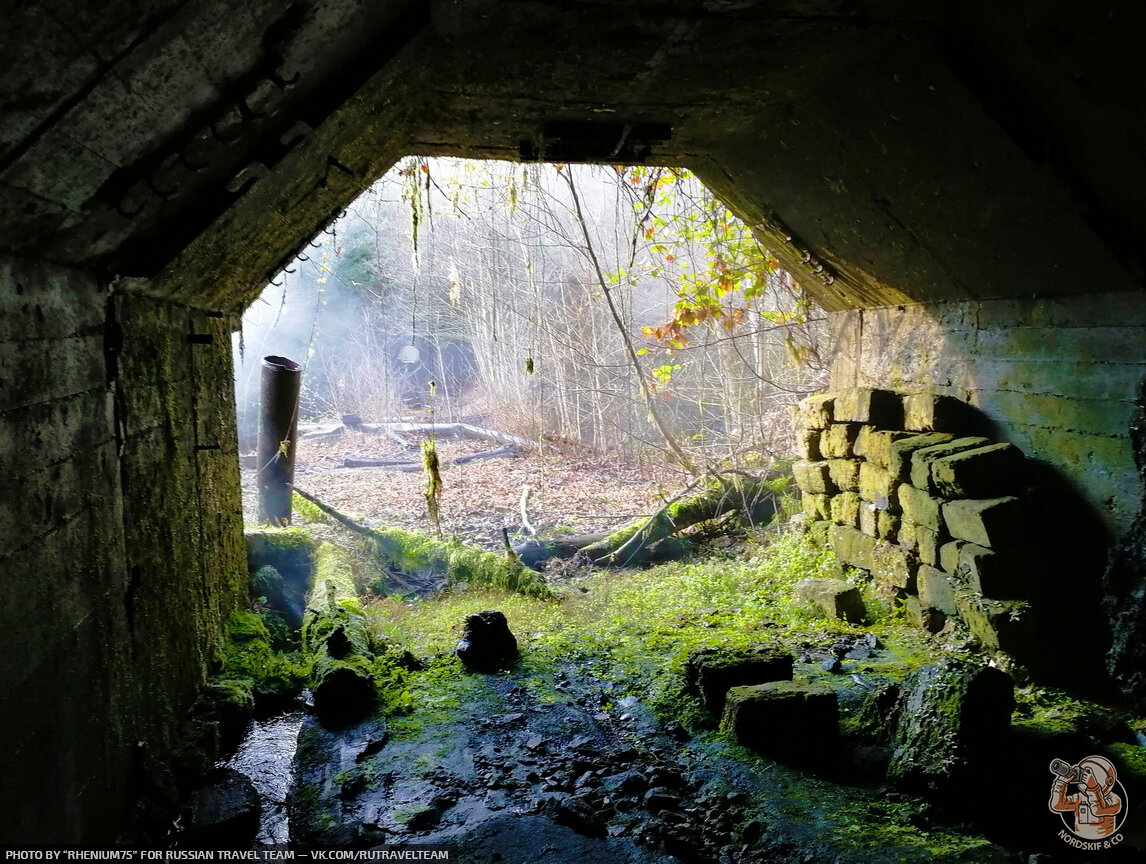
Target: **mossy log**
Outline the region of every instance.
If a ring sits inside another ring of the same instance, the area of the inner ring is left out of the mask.
[[[368,528],[311,495],[296,488],[297,494],[336,522],[371,540],[380,558],[387,568],[413,578],[414,584],[466,583],[503,589],[543,598],[551,597],[551,592],[543,577],[514,560],[464,544],[452,538],[438,540],[423,534],[392,528]]]
[[[336,725],[361,719],[374,707],[376,696],[373,674],[373,645],[353,579],[349,555],[332,544],[323,542],[315,549],[313,582],[302,632],[304,649],[313,659],[313,688],[316,713],[327,724]]]
[[[636,522],[608,534],[598,534],[547,541],[531,541],[514,549],[528,566],[539,567],[552,558],[571,557],[579,552],[594,564],[608,566],[632,566],[679,557],[687,548],[675,533],[701,522],[715,519],[730,513],[737,513],[753,524],[766,524],[776,512],[775,481],[737,475],[733,477],[723,476],[710,488],[700,493],[671,502],[647,519]]]

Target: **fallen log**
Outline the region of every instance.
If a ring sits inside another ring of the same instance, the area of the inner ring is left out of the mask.
[[[422,463],[409,460],[376,459],[355,457],[344,457],[344,467],[353,468],[384,468],[390,470],[409,472],[422,471]],[[518,455],[519,450],[516,446],[508,445],[494,449],[460,456],[449,460],[449,464],[463,464],[481,459],[510,457]]]
[[[437,437],[453,437],[492,441],[523,448],[532,448],[531,442],[517,436],[465,423],[422,423],[388,422],[386,423],[362,423],[357,427],[358,431],[381,434],[393,433],[398,434],[431,433]]]
[[[760,478],[736,476],[731,478],[725,476],[709,490],[687,497],[682,496],[664,506],[650,517],[605,534],[591,534],[544,541],[532,540],[518,546],[514,550],[526,565],[538,569],[553,558],[569,558],[579,554],[596,566],[634,566],[665,560],[672,560],[687,551],[688,545],[676,533],[698,523],[715,519],[730,513],[737,513],[752,524],[766,524],[777,511],[774,490],[770,482]]]
[[[462,582],[508,590],[543,598],[551,597],[551,592],[544,578],[517,561],[461,543],[455,539],[437,540],[424,534],[392,528],[371,528],[359,523],[307,492],[292,486],[293,491],[336,522],[372,541],[375,550],[386,567],[400,575],[411,577],[413,584],[437,586]]]
[[[301,631],[304,651],[311,655],[314,662],[312,678],[316,714],[326,726],[347,724],[366,716],[374,706],[376,695],[372,666],[374,655],[372,641],[354,583],[349,556],[333,544],[322,542],[314,552],[314,576]]]
[[[338,424],[316,428],[311,431],[304,432],[300,432],[299,437],[300,440],[313,441],[334,439],[342,436],[344,429],[343,424]]]

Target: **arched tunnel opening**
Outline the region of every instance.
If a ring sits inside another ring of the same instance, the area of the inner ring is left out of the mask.
[[[1065,2],[1000,9],[989,3],[700,2],[576,4],[502,2],[124,2],[102,12],[64,0],[40,0],[4,13],[0,114],[0,476],[4,480],[3,737],[0,843],[248,848],[248,833],[178,840],[160,828],[194,793],[175,780],[211,769],[210,751],[187,742],[234,737],[233,692],[211,681],[237,643],[275,635],[241,614],[250,597],[231,340],[245,308],[401,154],[687,168],[722,199],[828,315],[829,381],[794,411],[793,475],[804,526],[777,579],[789,579],[809,548],[833,557],[895,600],[920,649],[898,656],[900,697],[872,688],[866,661],[898,646],[832,616],[819,619],[824,638],[781,657],[763,611],[757,637],[712,655],[686,640],[753,611],[751,591],[680,572],[678,583],[601,581],[578,600],[599,634],[578,642],[568,620],[560,656],[588,658],[638,629],[674,661],[681,699],[659,715],[618,683],[632,668],[568,669],[538,690],[536,669],[433,680],[442,669],[397,649],[399,632],[370,635],[390,659],[378,706],[390,721],[356,735],[345,716],[307,724],[294,804],[314,850],[432,839],[460,844],[461,860],[665,860],[1010,860],[1098,851],[1110,860],[1136,860],[1142,841],[1142,402],[1143,96],[1134,43],[1142,12],[1127,2],[1087,11]],[[342,618],[319,631],[332,680],[353,687],[357,612],[328,590]],[[425,729],[458,705],[437,705],[422,686],[464,692],[472,721],[436,738]],[[966,807],[977,780],[1001,763],[1011,767],[994,807]],[[396,605],[388,611],[406,638],[451,630]],[[473,781],[460,794],[394,795],[450,774]],[[552,605],[508,595],[501,607],[541,626]],[[743,556],[728,566],[766,582],[773,564]],[[602,749],[606,725],[645,733]],[[677,603],[680,640],[653,625]],[[246,659],[293,675],[275,651]],[[251,799],[242,785],[210,794]]]

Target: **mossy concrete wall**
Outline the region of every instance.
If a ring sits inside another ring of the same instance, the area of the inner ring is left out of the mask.
[[[0,715],[0,841],[68,843],[110,840],[131,820],[128,809],[166,753],[179,720],[218,649],[222,623],[245,583],[231,381],[230,321],[199,311],[115,292],[79,271],[9,258],[0,262],[0,471],[4,517],[0,522],[0,563],[5,589],[0,618],[6,648],[0,658],[4,710]]]
[[[997,425],[996,435],[1061,474],[1101,520],[1112,539],[1126,533],[1143,500],[1130,439],[1137,387],[1146,375],[1146,294],[1137,291],[1072,297],[1040,297],[942,302],[851,310],[831,315],[836,352],[831,373],[831,388],[876,387],[951,395],[976,407]]]

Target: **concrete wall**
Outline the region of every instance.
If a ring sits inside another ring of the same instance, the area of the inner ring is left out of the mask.
[[[1061,471],[1114,537],[1125,533],[1143,501],[1129,436],[1137,386],[1146,375],[1146,294],[1135,292],[1073,297],[960,301],[875,308],[833,313],[832,323],[837,351],[832,368],[831,389],[866,386],[952,395],[977,407],[998,424],[997,439],[1014,443],[1028,456]]]
[[[143,297],[117,296],[84,273],[49,265],[0,259],[0,510],[0,570],[4,575],[4,602],[0,604],[0,687],[5,707],[0,716],[0,841],[67,842],[113,839],[131,816],[123,810],[171,743],[175,728],[217,650],[222,621],[245,583],[231,384],[229,321]]]

